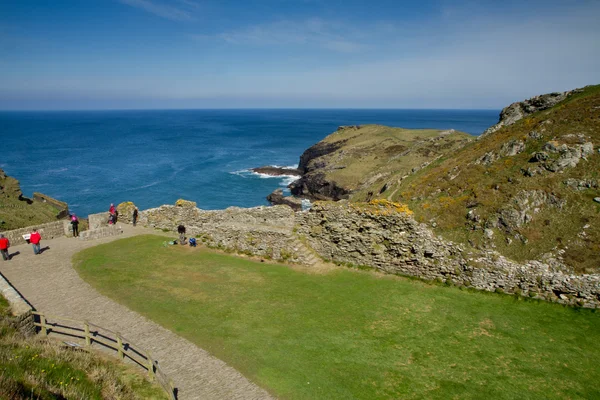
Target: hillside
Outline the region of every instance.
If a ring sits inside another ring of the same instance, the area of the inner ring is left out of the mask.
[[[354,199],[371,197],[379,193],[387,182],[410,173],[421,168],[439,157],[453,152],[474,138],[462,132],[433,130],[412,130],[374,125],[344,126],[307,150],[300,157],[299,170],[303,173],[302,178],[292,184],[291,189],[294,195],[320,200],[337,200],[351,196]]]
[[[51,198],[51,197],[38,193],[34,193],[33,200],[23,196],[20,186],[19,181],[7,175],[0,168],[0,231],[10,230],[57,220],[68,216],[68,207],[66,203]]]
[[[562,93],[551,93],[514,103],[502,110],[499,123],[491,127],[476,140],[467,134],[452,131],[410,130],[373,125],[342,127],[303,153],[299,167],[304,176],[290,186],[294,195],[319,200],[349,199],[354,202],[380,198],[408,204],[418,220],[427,223],[445,238],[478,249],[493,249],[516,261],[541,260],[566,272],[599,273],[600,268],[600,84]]]
[[[513,120],[505,118],[478,140],[468,144],[448,157],[439,159],[425,168],[401,180],[388,179],[388,184],[381,197],[408,203],[418,220],[429,223],[443,237],[479,248],[492,248],[517,261],[540,259],[580,273],[600,273],[600,153],[600,85],[566,93],[547,109],[531,107],[542,96],[509,106],[503,112],[504,116],[511,114],[511,108],[522,114]],[[378,184],[371,186],[371,191],[382,186]],[[533,113],[522,112],[528,109]]]
[[[131,366],[126,365],[101,353],[76,350],[65,345],[61,342],[38,337],[26,337],[16,328],[17,320],[11,315],[9,305],[4,297],[0,294],[0,399],[152,399],[166,399],[166,395],[158,385],[149,382]]]

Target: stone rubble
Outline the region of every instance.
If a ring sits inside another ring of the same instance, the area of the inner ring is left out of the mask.
[[[163,206],[140,212],[139,224],[175,232],[179,224],[186,226],[188,235],[195,236],[209,246],[256,256],[310,265],[315,264],[310,252],[318,254],[322,259],[337,263],[370,267],[387,273],[412,276],[481,290],[511,293],[566,304],[593,308],[600,307],[600,275],[576,275],[565,272],[564,266],[552,258],[520,264],[507,259],[494,250],[482,250],[468,253],[461,245],[439,238],[424,224],[418,223],[408,210],[395,203],[353,203],[341,202],[315,202],[309,211],[295,212],[286,206],[245,208],[232,207],[225,210],[207,211],[192,207]],[[551,203],[556,199],[550,199],[547,194],[527,192],[515,200],[522,206]],[[474,209],[469,218],[477,219]]]

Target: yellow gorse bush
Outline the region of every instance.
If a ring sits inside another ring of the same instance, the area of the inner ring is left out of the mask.
[[[375,215],[392,215],[398,213],[409,215],[412,215],[413,213],[407,205],[400,203],[394,202],[384,199],[375,199],[365,203],[354,203],[349,206],[358,211],[369,213]]]

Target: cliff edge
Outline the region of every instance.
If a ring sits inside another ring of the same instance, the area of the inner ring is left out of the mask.
[[[437,159],[451,153],[473,139],[470,135],[452,130],[414,130],[374,125],[342,126],[335,132],[305,151],[300,158],[299,169],[302,173],[302,177],[290,185],[292,194],[313,200],[338,200],[342,199],[361,200],[368,200],[383,189],[389,180],[400,179],[404,176],[419,169]]]
[[[55,221],[59,219],[65,218],[69,215],[68,204],[41,193],[34,193],[33,200],[24,196],[21,190],[19,181],[12,177],[6,175],[4,171],[0,169],[0,230],[4,231]]]

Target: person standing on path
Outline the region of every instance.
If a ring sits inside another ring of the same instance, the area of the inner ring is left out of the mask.
[[[40,254],[40,245],[41,237],[40,233],[38,233],[37,229],[33,229],[33,231],[30,236],[30,243],[32,244],[34,253],[36,255]]]
[[[72,229],[73,233],[73,237],[77,237],[79,236],[78,227],[79,222],[77,217],[74,213],[71,218]]]
[[[136,207],[133,212],[132,217],[132,223],[134,227],[135,227],[137,223],[138,213],[138,208]]]
[[[10,257],[8,251],[10,244],[9,240],[2,234],[0,234],[0,251],[2,254],[3,260],[6,261],[10,260]]]

